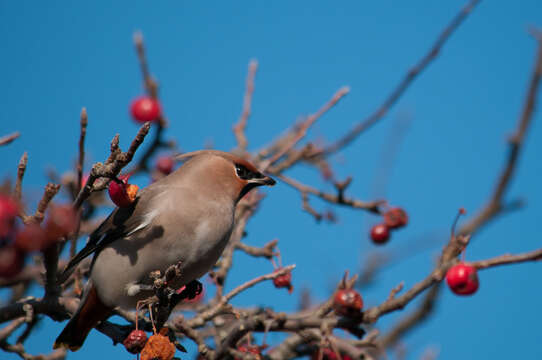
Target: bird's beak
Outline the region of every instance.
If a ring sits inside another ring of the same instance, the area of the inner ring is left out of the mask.
[[[254,184],[258,186],[264,186],[262,185],[269,186],[274,186],[276,183],[276,181],[270,177],[263,175],[263,177],[258,178],[254,178],[247,181],[249,183]]]

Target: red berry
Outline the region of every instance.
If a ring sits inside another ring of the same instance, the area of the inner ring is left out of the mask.
[[[245,345],[239,345],[237,348],[238,351],[245,353],[249,353],[259,355],[261,355],[261,348],[259,347],[261,346],[244,344]]]
[[[257,355],[255,358],[261,359],[262,351],[263,350],[264,350],[269,346],[265,344],[261,345],[252,345],[245,343],[237,346],[237,350],[241,352],[246,353]],[[242,360],[239,358],[234,358],[234,360]]]
[[[126,183],[131,175],[125,175],[119,176],[120,184],[114,180],[111,181],[109,185],[108,192],[111,199],[118,207],[127,207],[135,201],[139,187],[136,185]]]
[[[341,315],[346,316],[358,315],[363,307],[363,300],[360,294],[356,290],[352,289],[342,289],[337,291],[334,297],[334,301],[333,306],[336,312]]]
[[[166,175],[170,174],[173,170],[174,165],[174,161],[172,157],[168,156],[162,156],[157,160],[156,165],[156,169],[160,172]]]
[[[136,354],[141,352],[147,342],[147,336],[145,332],[141,330],[134,330],[124,339],[123,344],[127,351],[133,354]]]
[[[293,293],[293,287],[291,283],[292,277],[291,273],[289,270],[288,272],[273,279],[273,283],[276,288],[287,288],[289,293]],[[275,271],[277,271],[281,270],[281,268],[279,268]]]
[[[384,224],[376,224],[378,225],[374,225],[371,229],[370,236],[372,240],[375,244],[384,244],[389,240],[390,234],[388,227]]]
[[[13,277],[20,273],[23,267],[24,263],[24,253],[20,250],[16,248],[13,244],[10,244],[1,248],[0,249],[0,277],[4,277],[6,278]]]
[[[408,215],[403,209],[396,207],[397,208],[392,208],[383,214],[385,224],[389,229],[393,229],[402,227],[408,224]]]
[[[14,244],[18,249],[24,252],[31,252],[41,250],[46,248],[51,242],[44,229],[40,225],[32,223],[25,226],[24,229],[17,233]]]
[[[4,237],[10,234],[14,228],[16,217],[19,211],[19,205],[17,201],[11,197],[4,195],[0,194],[0,237]]]
[[[76,230],[77,224],[77,214],[71,205],[51,205],[50,208],[48,218],[45,225],[45,230],[49,241],[52,243],[59,238],[64,237]]]
[[[132,102],[131,107],[131,113],[134,119],[138,122],[143,123],[149,121],[156,121],[161,115],[161,108],[160,104],[156,99],[146,96],[142,96],[137,98]]]
[[[464,263],[460,263],[451,267],[448,271],[446,275],[446,279],[447,283],[450,288],[455,294],[462,295],[469,295],[474,294],[477,290],[479,286],[479,282],[476,268],[471,265]]]

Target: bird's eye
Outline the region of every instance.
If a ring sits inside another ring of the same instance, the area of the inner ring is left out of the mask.
[[[236,164],[236,172],[238,177],[245,180],[251,179],[253,176],[252,177],[252,172],[248,170],[245,166],[238,164]]]

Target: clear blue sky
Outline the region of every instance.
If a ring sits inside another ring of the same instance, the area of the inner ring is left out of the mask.
[[[139,28],[145,36],[151,70],[160,81],[163,106],[171,124],[167,134],[178,141],[183,150],[196,150],[211,140],[217,149],[227,150],[235,146],[230,127],[240,114],[248,60],[256,57],[260,63],[248,133],[251,147],[267,143],[300,116],[316,111],[340,86],[349,85],[352,90],[345,100],[320,120],[309,136],[333,140],[377,107],[409,67],[426,51],[438,33],[465,1],[293,2],[277,1],[207,2],[169,1],[155,2],[40,2],[0,1],[0,31],[2,42],[0,99],[2,104],[0,135],[17,130],[23,134],[15,143],[1,149],[2,163],[0,176],[14,178],[17,162],[24,150],[29,152],[29,165],[24,185],[28,200],[35,203],[46,181],[45,172],[50,166],[62,173],[72,167],[76,156],[80,108],[88,108],[87,167],[106,158],[110,139],[118,132],[125,147],[138,129],[128,117],[129,101],[142,92],[141,78],[132,43],[132,33]],[[408,288],[429,273],[457,209],[462,206],[472,213],[487,199],[506,154],[505,139],[516,124],[534,59],[535,43],[526,30],[528,25],[542,26],[541,4],[538,0],[482,2],[443,50],[441,54],[381,123],[332,160],[338,175],[355,177],[348,193],[368,200],[381,153],[396,118],[409,115],[412,124],[399,152],[386,195],[392,203],[407,208],[412,222],[408,228],[394,234],[389,250],[415,254],[385,270],[378,276],[378,284],[363,293],[367,306],[380,303],[400,280]],[[427,347],[440,349],[440,359],[474,359],[541,358],[540,301],[542,293],[536,280],[542,272],[538,263],[482,271],[480,291],[472,298],[458,298],[445,288],[434,317],[405,339],[409,359],[417,359]],[[308,287],[317,299],[324,299],[345,268],[354,273],[367,254],[375,249],[367,239],[368,225],[375,220],[359,210],[337,209],[339,224],[318,224],[300,209],[300,195],[284,184],[269,190],[263,208],[249,225],[247,242],[256,246],[278,237],[285,263],[296,263],[293,296],[263,283],[234,301],[240,305],[273,305],[278,310],[295,310],[301,288]],[[521,211],[504,216],[478,235],[467,253],[467,259],[477,260],[509,252],[520,252],[541,247],[540,224],[542,210],[541,113],[537,113],[508,198],[523,197],[528,205]],[[109,339],[94,331],[81,351],[70,355],[69,359],[131,358],[121,346],[113,347]],[[231,287],[273,269],[267,261],[249,259],[240,253],[227,286]],[[48,352],[62,325],[47,319],[27,343],[31,353]],[[302,168],[290,174],[317,187],[333,190],[312,171]],[[377,325],[386,328],[402,314],[394,314],[382,319]],[[314,207],[325,210],[328,206],[312,200]],[[3,359],[16,359],[13,355],[1,354]]]

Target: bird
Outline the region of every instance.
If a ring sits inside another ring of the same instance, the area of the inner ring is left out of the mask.
[[[180,278],[175,285],[181,287],[201,277],[214,266],[227,244],[233,229],[236,205],[243,196],[258,186],[273,186],[276,182],[270,177],[263,174],[250,162],[233,154],[216,150],[201,150],[181,155],[176,159],[185,161],[180,168],[143,189],[129,207],[117,207],[90,236],[86,246],[73,257],[58,278],[59,283],[64,282],[82,260],[93,254],[89,276],[78,308],[54,343],[53,348],[65,348],[75,352],[81,347],[92,328],[111,316],[115,307],[129,309],[135,307],[137,302],[153,295],[152,290],[132,291],[139,284],[152,284],[149,274],[156,270],[163,271],[172,265],[180,264]]]

